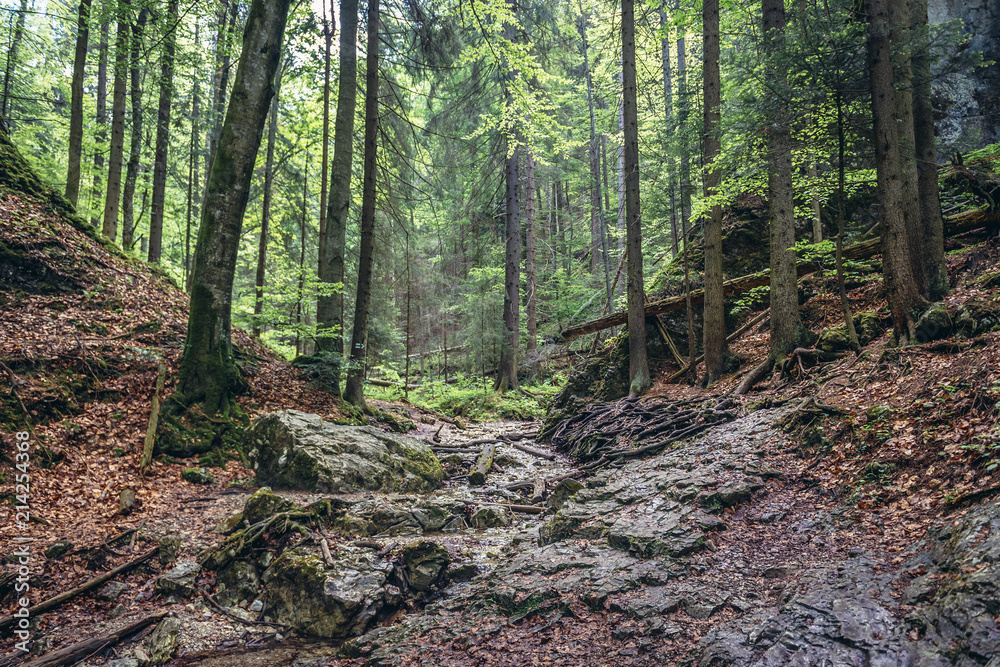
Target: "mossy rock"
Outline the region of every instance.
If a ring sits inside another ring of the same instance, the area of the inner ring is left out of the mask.
[[[214,476],[204,468],[199,467],[197,468],[187,468],[182,471],[181,475],[184,480],[192,484],[207,485],[213,484],[216,481]]]
[[[435,542],[426,539],[406,545],[401,552],[407,568],[407,577],[410,587],[418,591],[424,592],[429,591],[441,582],[450,562],[450,557],[446,548]]]
[[[880,316],[875,313],[866,311],[855,314],[853,318],[856,333],[860,346],[865,346],[880,337],[885,330]],[[846,323],[826,329],[821,332],[814,346],[818,349],[827,352],[837,352],[850,349],[850,342],[847,332]]]
[[[916,323],[916,342],[922,343],[940,339],[949,336],[953,330],[953,322],[946,306],[942,301],[931,305],[918,319]]]
[[[196,409],[184,410],[180,415],[174,413],[178,406],[168,398],[160,415],[156,436],[154,452],[180,458],[185,458],[213,451],[239,451],[246,422],[246,416],[239,410],[229,419],[216,419],[208,417]]]
[[[251,525],[279,513],[291,510],[295,506],[292,502],[275,494],[269,487],[262,487],[248,498],[244,505],[243,512],[243,518]]]
[[[995,297],[989,298],[975,297],[965,302],[956,312],[953,322],[956,332],[960,335],[966,337],[974,337],[993,330],[1000,327],[1000,300]]]
[[[552,509],[559,510],[579,491],[584,488],[584,484],[572,479],[565,479],[560,481],[550,495],[547,501],[547,506]]]

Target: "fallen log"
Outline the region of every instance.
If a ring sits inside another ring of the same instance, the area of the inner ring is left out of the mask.
[[[492,466],[496,450],[496,444],[492,442],[484,445],[483,449],[469,475],[469,484],[475,486],[482,486],[485,482],[486,476]]]
[[[140,476],[144,475],[148,468],[152,460],[155,441],[155,435],[158,427],[160,407],[160,395],[164,387],[166,374],[166,366],[161,359],[158,365],[158,373],[151,405],[151,412],[140,462]]]
[[[1000,221],[1000,209],[991,211],[987,208],[983,208],[949,217],[945,220],[945,236],[953,236],[982,227],[997,225]],[[627,320],[627,311],[619,312],[566,328],[561,333],[563,341],[568,341],[579,336],[625,324]],[[723,282],[724,297],[728,297],[746,292],[758,287],[770,284],[770,275],[763,273],[756,273]],[[854,244],[843,249],[843,258],[855,260],[871,258],[881,252],[881,238],[876,238]],[[645,308],[645,315],[648,317],[682,309],[687,305],[685,295],[650,301]],[[820,265],[813,262],[797,262],[797,275],[802,276],[820,269]],[[704,303],[704,289],[691,291],[691,304],[696,305]]]
[[[509,442],[510,445],[519,450],[536,457],[548,460],[555,460],[556,454],[543,451],[515,442]]]
[[[531,503],[539,503],[545,499],[546,485],[544,478],[539,477],[534,480],[533,489],[531,497]]]
[[[39,603],[28,609],[29,616],[34,617],[50,610],[83,593],[88,591],[150,559],[158,553],[158,547],[154,547],[139,557],[103,574],[98,576],[75,588],[52,597]],[[16,619],[11,615],[0,619],[0,631],[4,630],[14,624]]]
[[[44,655],[30,662],[22,663],[22,667],[59,667],[74,664],[92,655],[124,640],[166,617],[169,612],[164,611],[145,617],[122,628],[103,635],[92,637],[72,645]]]

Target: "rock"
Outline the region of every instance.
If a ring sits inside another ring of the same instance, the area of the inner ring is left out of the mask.
[[[104,667],[140,667],[142,663],[136,658],[122,658],[106,662]]]
[[[565,503],[573,497],[580,489],[584,488],[584,484],[572,479],[564,479],[559,482],[553,490],[546,503],[547,507],[558,510],[562,508]]]
[[[953,323],[944,303],[940,302],[931,305],[919,318],[916,323],[916,342],[921,343],[944,338],[951,334],[953,327]]]
[[[468,581],[473,579],[479,575],[479,567],[474,563],[466,563],[458,564],[452,563],[446,574],[446,579],[453,581]]]
[[[245,433],[244,440],[250,462],[260,484],[328,493],[351,493],[361,491],[429,492],[439,487],[443,479],[443,469],[427,444],[413,438],[385,433],[372,427],[344,426],[325,421],[316,415],[290,410],[267,414],[257,419]]]
[[[164,596],[191,597],[196,591],[196,578],[202,568],[194,561],[181,561],[173,569],[157,578],[153,588],[155,592]]]
[[[420,498],[416,496],[406,496],[391,499],[375,498],[358,502],[351,506],[333,521],[333,526],[341,532],[361,537],[368,537],[377,535],[394,536],[403,534],[418,535],[422,533],[453,529],[457,526],[464,527],[465,503],[447,498]]]
[[[277,495],[267,486],[261,488],[249,497],[245,503],[242,514],[244,519],[251,525],[281,512],[287,511],[295,507],[292,502]]]
[[[248,608],[248,611],[255,613],[260,613],[264,609],[263,602],[259,599],[253,601]]]
[[[219,572],[217,578],[218,594],[217,598],[220,604],[226,607],[252,600],[258,596],[260,584],[257,568],[250,562],[243,560],[236,560],[229,564]]]
[[[507,508],[498,506],[485,506],[476,511],[471,518],[471,523],[474,528],[484,529],[510,526],[512,519],[511,513]]]
[[[118,617],[125,613],[126,609],[123,604],[119,603],[107,613],[107,619],[113,619]]]
[[[51,545],[45,549],[44,554],[47,559],[54,560],[58,559],[64,555],[74,547],[73,543],[66,541],[60,541]]]
[[[128,585],[122,582],[114,581],[110,581],[98,590],[96,597],[101,600],[112,602],[118,601],[116,600],[129,589]]]
[[[307,554],[295,549],[287,551],[275,560],[264,576],[271,614],[275,620],[308,634],[329,638],[343,638],[359,634],[364,631],[389,600],[398,600],[398,590],[386,583],[393,566],[368,549],[354,550],[348,546],[338,550],[334,567],[327,569],[319,556]]]
[[[855,315],[853,321],[860,346],[864,346],[878,338],[882,335],[885,329],[882,325],[881,319],[876,313],[868,312],[860,312]],[[828,328],[822,331],[815,345],[817,349],[827,352],[837,352],[850,349],[850,341],[845,324]]]
[[[119,513],[123,515],[127,515],[131,513],[135,507],[136,503],[136,495],[133,489],[126,488],[121,490],[119,500]]]
[[[213,530],[213,534],[228,536],[235,532],[242,526],[244,518],[243,512],[239,512],[219,522]]]
[[[150,664],[157,665],[162,664],[170,660],[178,650],[179,644],[178,636],[181,625],[179,619],[168,617],[160,622],[150,635],[146,643]]]
[[[165,567],[175,560],[182,546],[182,541],[179,535],[169,534],[162,537],[158,540],[158,561],[160,565]]]
[[[842,325],[828,328],[822,331],[816,343],[815,347],[820,350],[827,352],[839,352],[850,348],[850,340],[844,325]]]
[[[407,576],[410,587],[418,591],[428,591],[441,581],[450,561],[450,557],[447,550],[441,545],[435,542],[427,540],[423,540],[406,545],[401,552],[407,568]]]
[[[953,322],[956,332],[964,337],[971,338],[993,330],[1000,326],[1000,304],[995,300],[979,297],[969,299],[957,309]]]
[[[215,478],[207,469],[199,467],[200,468],[187,468],[182,471],[181,475],[184,480],[193,484],[207,485],[215,483]]]

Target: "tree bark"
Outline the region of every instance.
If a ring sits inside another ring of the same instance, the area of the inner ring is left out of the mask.
[[[28,0],[21,0],[21,6],[18,14],[10,44],[7,54],[2,96],[0,103],[0,116],[9,121],[12,108],[12,86],[17,64],[20,45],[23,39],[26,16],[28,9]]]
[[[630,396],[637,396],[646,392],[651,385],[646,347],[645,302],[640,210],[639,176],[638,125],[635,42],[634,0],[622,0],[622,62],[624,137],[624,162],[626,226],[628,260],[627,271],[628,283],[627,287],[630,376]]]
[[[668,161],[668,188],[670,211],[670,223],[671,235],[674,257],[680,252],[678,221],[675,185],[675,161],[672,153],[673,145],[672,139],[673,133],[672,123],[673,105],[672,79],[668,17],[666,12],[667,0],[661,0],[659,11],[660,29],[663,34],[661,41],[661,58],[663,78],[664,98],[664,117],[668,140],[666,147],[669,154]]]
[[[520,261],[521,232],[518,190],[519,182],[519,151],[516,145],[511,149],[510,144],[515,138],[507,136],[505,180],[506,187],[505,206],[505,292],[503,313],[504,325],[504,335],[501,346],[500,357],[494,389],[504,394],[508,390],[519,390],[517,367],[519,328]],[[505,75],[505,103],[509,109],[513,104],[511,83],[517,72],[510,69]],[[504,38],[513,44],[515,37],[514,24],[507,23],[504,27]],[[513,0],[507,0],[508,7],[513,7]]]
[[[264,174],[264,187],[261,214],[261,230],[259,239],[257,263],[255,281],[255,290],[254,313],[252,323],[252,333],[254,337],[259,338],[261,331],[261,323],[266,267],[268,233],[273,184],[274,154],[278,120],[280,93],[280,83],[283,69],[280,62],[274,83],[274,96],[271,103]],[[301,311],[301,298],[299,308]]]
[[[770,296],[771,320],[770,356],[773,361],[783,357],[802,342],[803,329],[799,310],[795,254],[793,248],[795,241],[795,219],[792,171],[791,136],[788,118],[789,109],[783,101],[787,84],[787,72],[782,64],[786,62],[784,53],[786,20],[784,0],[762,0],[764,40],[766,55],[765,77],[771,98],[778,101],[772,110],[773,116],[767,126],[769,226],[770,232],[770,263],[771,273]]]
[[[351,200],[351,184],[356,93],[357,62],[356,50],[358,15],[358,0],[342,0],[340,4],[341,29],[340,38],[340,68],[338,80],[338,95],[333,156],[330,174],[330,188],[327,209],[325,246],[321,252],[321,261],[319,267],[319,280],[329,285],[338,283],[342,286],[333,293],[317,298],[317,349],[337,355],[342,359],[344,355],[344,298],[343,294],[346,230]],[[324,388],[336,397],[341,394],[339,380],[335,378]]]
[[[923,232],[922,263],[925,271],[926,297],[933,302],[945,297],[949,290],[949,282],[945,260],[943,219],[940,205],[936,150],[935,145],[933,109],[931,102],[931,77],[929,47],[927,0],[910,0],[911,33],[914,45],[912,57],[913,81],[913,117],[921,224]]]
[[[867,47],[871,91],[878,194],[881,206],[880,227],[883,252],[883,269],[888,300],[896,338],[899,343],[906,344],[915,333],[915,314],[925,305],[915,276],[912,270],[911,239],[904,216],[904,192],[901,173],[899,136],[897,126],[888,4],[895,0],[869,0],[869,17]]]
[[[223,116],[230,72],[231,58],[228,46],[232,33],[234,32],[239,3],[235,0],[222,0],[216,44],[216,70],[214,77],[213,99],[211,109],[211,124],[208,137],[208,164],[206,178],[210,177],[211,166],[215,156],[223,122]]]
[[[149,232],[148,262],[160,263],[162,249],[162,232],[165,202],[165,193],[169,139],[169,125],[173,92],[174,63],[178,14],[178,0],[169,0],[166,17],[170,24],[165,30],[161,68],[154,161],[152,205]],[[192,112],[197,113],[193,107]]]
[[[371,291],[376,203],[376,159],[379,103],[378,76],[379,48],[379,0],[369,0],[366,65],[365,124],[362,205],[362,212],[360,224],[360,245],[357,286],[350,358],[350,363],[345,384],[344,399],[356,406],[365,406],[363,384],[365,372]]]
[[[111,241],[116,241],[121,190],[121,178],[124,144],[125,105],[126,93],[126,74],[129,54],[128,43],[129,30],[127,13],[131,0],[121,0],[117,7],[117,35],[116,35],[111,137],[108,164],[108,176],[102,230],[103,235]]]
[[[333,1],[331,0],[329,9],[331,13],[327,14],[327,0],[322,0],[323,10],[322,10],[324,49],[324,70],[321,175],[319,231],[317,277],[319,277],[323,260],[323,254],[326,249],[327,217],[327,209],[326,204],[328,193],[330,94],[330,76],[332,41],[335,28],[333,13]]]
[[[705,283],[704,328],[705,383],[710,384],[720,378],[723,373],[726,353],[721,236],[721,205],[711,206],[704,228]],[[720,174],[714,163],[721,149],[720,133],[721,129],[720,111],[721,97],[719,61],[719,0],[705,0],[703,4],[704,103],[704,160],[706,167],[704,183],[706,197],[714,196],[720,181]]]
[[[127,164],[125,181],[122,198],[122,248],[129,251],[133,246],[135,225],[134,204],[135,188],[139,170],[142,142],[142,100],[141,79],[139,65],[140,51],[142,47],[142,38],[148,17],[149,10],[143,6],[132,30],[130,65],[130,87],[129,94],[131,105],[131,131],[129,157]]]
[[[78,22],[73,74],[71,85],[71,103],[67,179],[65,195],[75,208],[78,204],[80,186],[83,130],[83,85],[85,74],[89,35],[89,22],[92,0],[81,0],[78,12]]]
[[[196,72],[192,83],[191,131],[189,149],[189,171],[187,201],[187,211],[185,237],[184,270],[185,280],[184,285],[185,291],[190,292],[191,284],[191,275],[193,266],[191,260],[190,244],[192,233],[192,218],[193,210],[200,210],[200,205],[195,201],[198,191],[195,185],[200,182],[199,175],[199,156],[198,151],[200,131],[200,80]],[[200,44],[199,35],[199,24],[196,18],[195,25],[195,44]]]
[[[233,393],[239,385],[239,376],[232,359],[231,330],[231,297],[239,241],[252,178],[254,164],[273,91],[272,84],[281,51],[290,0],[252,0],[232,95],[210,173],[201,219],[192,276],[191,303],[185,344],[175,398],[182,406],[202,401],[206,415],[228,414]]]
[[[107,72],[109,41],[109,23],[105,20],[101,25],[101,40],[98,46],[99,53],[98,60],[98,76],[97,80],[95,128],[94,177],[90,204],[91,218],[92,225],[97,228],[99,220],[95,212],[104,208],[98,204],[102,191],[101,182],[105,160],[103,150],[103,145],[107,137]]]
[[[531,150],[526,150],[526,183],[525,187],[526,207],[525,234],[525,253],[526,293],[527,339],[526,348],[528,352],[537,349],[536,280],[536,227],[535,223],[536,213],[535,165],[534,156]]]

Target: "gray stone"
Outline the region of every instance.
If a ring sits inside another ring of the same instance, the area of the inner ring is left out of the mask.
[[[511,513],[507,508],[498,506],[485,506],[476,511],[471,518],[473,528],[484,529],[510,526],[512,519]]]
[[[154,591],[159,594],[165,596],[189,597],[197,591],[195,583],[201,568],[195,561],[181,561],[173,569],[158,577],[154,585]]]
[[[428,539],[406,545],[402,550],[402,554],[407,570],[407,577],[410,587],[418,591],[426,592],[430,590],[440,583],[450,562],[450,557],[447,550],[441,545]]]
[[[546,503],[548,507],[556,510],[560,509],[580,490],[584,488],[584,484],[572,479],[566,479],[560,481],[553,490]]]
[[[244,519],[243,512],[239,512],[224,519],[217,524],[213,530],[213,534],[229,536],[242,526]]]
[[[260,584],[257,568],[250,562],[242,560],[237,560],[230,563],[219,572],[217,577],[218,593],[218,602],[224,606],[229,606],[252,600],[258,595]]]
[[[108,612],[107,617],[109,619],[113,619],[118,617],[125,613],[126,609],[123,604],[119,603]]]
[[[153,631],[146,642],[146,646],[149,653],[149,663],[155,665],[162,664],[170,660],[178,650],[179,646],[178,636],[181,625],[179,620],[171,616],[161,621]]]
[[[169,534],[161,537],[158,541],[158,561],[161,566],[167,566],[175,560],[182,546],[182,541],[179,535]]]
[[[205,468],[195,467],[197,468],[187,468],[181,471],[182,479],[192,484],[207,485],[215,483],[215,477]]]
[[[123,594],[129,589],[128,585],[122,582],[112,581],[106,584],[99,589],[96,595],[98,599],[111,602],[115,602]]]
[[[933,304],[920,316],[915,325],[916,333],[916,342],[921,343],[944,338],[951,334],[953,327],[953,323],[944,302]]]
[[[277,495],[270,488],[266,486],[259,489],[246,500],[242,513],[245,520],[251,525],[281,512],[290,510],[295,506],[292,502]]]
[[[328,493],[351,493],[361,491],[429,492],[439,487],[443,479],[443,469],[427,444],[414,438],[386,433],[372,427],[342,426],[325,421],[316,415],[290,410],[267,414],[257,419],[245,433],[244,440],[251,466],[256,472],[258,483],[284,488],[293,488]]]
[[[140,667],[141,665],[140,661],[135,658],[122,658],[107,662],[104,667]]]

